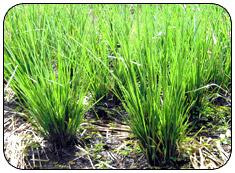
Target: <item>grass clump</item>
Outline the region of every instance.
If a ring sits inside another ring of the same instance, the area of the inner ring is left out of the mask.
[[[155,76],[150,76],[151,70],[147,72],[148,76],[141,76],[138,83],[136,78],[137,74],[133,71],[132,72],[127,70],[125,76],[131,78],[127,83],[125,87],[122,87],[123,100],[124,106],[129,115],[129,120],[132,131],[137,136],[140,141],[142,148],[146,155],[151,165],[158,165],[164,163],[168,161],[177,154],[177,145],[180,140],[184,138],[186,134],[187,124],[186,108],[184,105],[184,97],[182,89],[180,88],[169,86],[164,86],[164,78],[157,83],[152,81]],[[146,77],[148,77],[148,81],[147,82]],[[128,68],[132,70],[132,67]]]
[[[10,75],[12,71],[16,66],[18,67],[14,76],[14,80],[11,81],[11,87],[15,90],[17,95],[21,102],[21,104],[26,110],[29,119],[42,134],[55,144],[62,147],[67,145],[75,139],[77,131],[85,113],[89,107],[89,102],[84,103],[85,98],[88,94],[90,83],[85,70],[85,61],[81,59],[85,54],[85,50],[77,45],[73,44],[71,40],[63,34],[62,30],[70,26],[65,23],[55,24],[53,20],[44,16],[40,17],[32,16],[35,17],[32,23],[28,22],[23,25],[27,28],[27,32],[18,24],[16,16],[19,15],[21,20],[27,19],[29,14],[35,14],[34,6],[21,6],[10,12],[12,18],[7,18],[5,25],[5,31],[10,32],[12,37],[16,39],[15,43],[6,38],[5,47],[5,61],[6,59],[5,72],[6,76]],[[49,13],[50,8],[40,8],[36,10],[43,10],[44,13]],[[58,40],[47,38],[52,36],[50,32],[55,30],[54,37]],[[23,8],[27,11],[27,15],[22,15]],[[14,33],[7,29],[15,29]],[[55,31],[56,27],[60,32]],[[84,33],[77,33],[82,35]],[[41,27],[39,30],[37,27]]]
[[[195,106],[199,106],[203,91],[196,90],[209,83],[214,82],[224,85],[229,84],[229,77],[223,81],[216,75],[226,76],[232,72],[225,70],[230,67],[226,62],[230,61],[229,50],[226,55],[217,54],[218,50],[224,49],[224,42],[215,42],[215,35],[219,34],[221,29],[229,31],[229,22],[225,26],[219,25],[215,25],[216,20],[204,20],[200,17],[205,14],[210,19],[210,13],[220,16],[221,21],[225,16],[223,10],[210,6],[200,8],[200,6],[169,6],[133,6],[134,14],[131,10],[127,10],[127,16],[132,19],[129,25],[120,26],[119,30],[128,31],[121,34],[116,32],[121,48],[117,53],[120,66],[124,69],[121,74],[115,73],[121,92],[117,91],[116,93],[121,98],[125,108],[129,115],[129,120],[131,128],[140,141],[142,148],[146,155],[151,165],[156,165],[174,162],[179,154],[178,147],[182,141],[186,138],[189,125],[189,110]],[[221,58],[225,58],[221,66],[215,62],[221,62]],[[229,48],[229,43],[225,46]],[[211,52],[215,53],[212,57]],[[208,29],[208,21],[210,26]],[[160,23],[159,21],[165,21]]]
[[[70,67],[65,64],[58,59],[57,70],[47,69],[46,64],[38,62],[38,66],[34,66],[33,75],[26,74],[18,70],[14,82],[12,80],[12,88],[18,91],[17,95],[21,97],[22,106],[26,108],[29,118],[36,127],[50,140],[54,143],[59,145],[64,146],[74,138],[75,138],[77,130],[83,118],[84,113],[86,112],[89,106],[84,104],[85,98],[88,92],[89,85],[84,85],[83,79],[80,75],[74,74],[71,80],[71,72]],[[35,68],[36,70],[43,69],[42,71],[37,71],[34,73]],[[76,69],[76,73],[77,73],[79,69]]]

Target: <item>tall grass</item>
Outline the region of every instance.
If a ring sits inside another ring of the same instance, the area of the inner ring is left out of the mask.
[[[4,32],[4,56],[5,60],[4,69],[4,75],[8,80],[17,67],[11,86],[22,100],[22,104],[26,109],[30,118],[37,123],[39,129],[47,136],[58,141],[64,145],[74,137],[85,112],[90,108],[84,104],[84,98],[91,94],[93,99],[93,103],[103,98],[111,91],[121,100],[125,109],[128,113],[128,120],[134,134],[139,140],[143,150],[152,165],[156,165],[174,160],[179,152],[177,147],[186,136],[189,124],[189,109],[199,101],[204,91],[197,89],[212,83],[225,87],[231,83],[231,59],[230,30],[231,25],[228,14],[222,8],[215,5],[36,5],[20,5],[11,10],[6,17]]]
[[[119,86],[122,90],[116,92],[122,100],[125,108],[129,115],[129,122],[134,133],[140,141],[148,159],[152,165],[169,162],[177,157],[177,147],[187,134],[189,124],[188,120],[189,116],[189,111],[193,105],[200,103],[200,98],[204,91],[195,91],[199,88],[211,83],[215,83],[226,86],[230,82],[231,66],[226,63],[231,62],[229,38],[230,21],[226,13],[218,7],[210,6],[203,7],[197,6],[155,6],[136,6],[131,9],[124,7],[120,9],[119,14],[125,9],[126,14],[118,19],[125,20],[126,16],[130,17],[128,25],[116,25],[116,36],[121,46],[120,50],[116,54],[119,61],[119,68],[125,69],[121,73],[117,73]],[[220,24],[214,19],[210,19],[213,15],[219,17]],[[223,31],[225,31],[224,35],[217,36]],[[222,76],[227,79],[221,80]],[[225,54],[221,54],[222,49]]]
[[[53,20],[55,17],[50,17],[51,9],[47,7],[23,6],[18,6],[14,11],[10,11],[5,22],[5,73],[7,77],[17,65],[18,68],[11,85],[22,102],[23,107],[25,107],[29,118],[42,133],[55,143],[61,146],[65,146],[73,140],[76,136],[77,130],[83,118],[84,113],[88,110],[89,106],[84,104],[84,99],[88,94],[88,90],[90,85],[90,81],[87,77],[86,66],[86,50],[73,42],[69,37],[76,37],[77,41],[82,42],[85,37],[83,34],[85,19],[80,18],[79,25],[76,29],[77,31],[75,34],[73,28],[69,33],[71,27],[75,27],[72,23],[62,18],[57,18],[64,21]],[[39,13],[47,14],[50,16],[37,16],[36,11]],[[23,25],[17,21],[27,21]],[[58,10],[55,15],[61,15]],[[70,12],[74,10],[71,7]]]

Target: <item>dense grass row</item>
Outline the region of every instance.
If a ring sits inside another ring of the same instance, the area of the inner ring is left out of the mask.
[[[164,163],[177,156],[177,147],[187,134],[189,123],[189,111],[196,103],[200,102],[200,98],[204,91],[197,89],[212,83],[226,87],[231,83],[231,56],[230,33],[231,23],[228,15],[221,7],[214,5],[19,5],[8,12],[4,25],[4,74],[6,79],[9,79],[15,70],[14,78],[10,81],[10,85],[15,91],[26,111],[29,118],[45,136],[60,145],[64,146],[74,139],[85,112],[94,104],[111,92],[119,98],[129,115],[128,119],[133,132],[139,140],[143,150],[152,165]]]

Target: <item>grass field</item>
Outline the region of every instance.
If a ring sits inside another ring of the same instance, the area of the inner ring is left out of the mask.
[[[96,160],[102,159],[103,155],[98,158],[96,151],[106,152],[105,144],[95,143],[96,149],[91,150],[81,136],[88,130],[82,125],[87,123],[102,120],[104,126],[107,119],[111,123],[123,123],[136,143],[139,152],[136,152],[132,142],[127,152],[142,154],[150,168],[185,168],[178,161],[186,160],[185,165],[190,163],[188,168],[215,168],[224,164],[228,159],[230,151],[231,142],[229,133],[231,124],[231,23],[229,15],[223,8],[216,5],[182,5],[173,4],[143,5],[77,5],[19,5],[13,8],[7,13],[4,23],[4,65],[5,97],[7,97],[7,90],[11,89],[15,96],[17,106],[27,123],[32,127],[36,134],[49,143],[53,152],[61,152],[66,148],[77,147],[86,153],[92,168],[114,168],[113,164],[118,168],[132,168],[126,166],[121,167],[114,164],[115,161],[102,163]],[[218,151],[208,147],[216,144]],[[42,147],[42,143],[36,141],[38,148]],[[113,148],[119,155],[121,149]],[[128,143],[129,136],[123,141]],[[203,158],[203,152],[205,162],[199,160]],[[205,147],[210,151],[206,154]],[[216,132],[213,136],[210,131]],[[90,136],[89,140],[95,140]],[[121,153],[126,154],[126,150]]]

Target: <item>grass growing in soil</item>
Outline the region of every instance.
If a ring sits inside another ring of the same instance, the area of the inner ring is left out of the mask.
[[[18,5],[9,11],[6,17],[4,25],[4,77],[16,94],[21,105],[25,110],[28,118],[46,138],[50,139],[55,145],[62,147],[68,146],[76,137],[78,130],[86,112],[101,100],[112,93],[121,101],[124,108],[128,114],[127,120],[133,133],[138,139],[142,150],[147,158],[150,165],[154,166],[173,163],[180,154],[179,147],[185,140],[188,134],[192,112],[197,108],[203,107],[203,97],[212,86],[218,93],[231,86],[231,54],[230,33],[231,25],[229,16],[225,10],[215,5]]]

